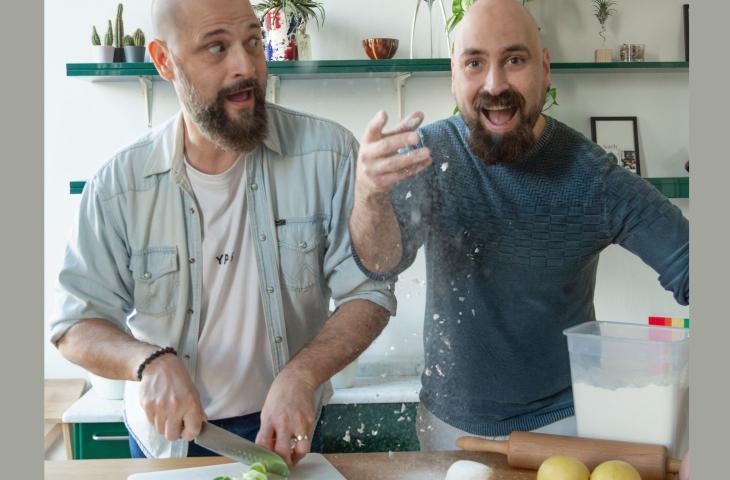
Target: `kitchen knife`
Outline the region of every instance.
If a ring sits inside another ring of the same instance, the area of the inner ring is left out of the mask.
[[[287,477],[290,473],[286,462],[276,453],[208,422],[204,422],[200,434],[194,439],[195,443],[214,452],[244,464],[250,465],[258,462],[263,464],[268,472]]]

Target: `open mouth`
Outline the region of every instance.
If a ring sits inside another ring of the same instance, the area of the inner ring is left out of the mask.
[[[253,88],[248,88],[236,92],[226,96],[226,100],[237,105],[246,105],[252,103],[253,99]]]
[[[486,120],[490,127],[495,130],[507,130],[511,128],[517,116],[517,107],[510,105],[495,105],[483,108],[480,111],[482,115]]]

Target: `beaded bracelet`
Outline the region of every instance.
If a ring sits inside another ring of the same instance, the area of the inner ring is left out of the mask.
[[[170,353],[176,355],[177,355],[176,350],[172,347],[165,347],[158,350],[149,355],[139,366],[137,372],[137,377],[141,382],[143,371],[147,365],[160,356],[166,354]]]

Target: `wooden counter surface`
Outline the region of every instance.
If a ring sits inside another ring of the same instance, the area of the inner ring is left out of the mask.
[[[510,468],[504,455],[456,451],[454,452],[410,452],[326,454],[327,460],[349,480],[442,480],[448,468],[455,460],[464,459],[478,461],[492,466],[497,473],[496,480],[535,480],[537,472]],[[153,460],[141,459],[54,461],[45,461],[45,480],[127,480],[128,476],[137,473],[183,468],[199,467],[230,462],[226,459],[219,457],[196,458]]]

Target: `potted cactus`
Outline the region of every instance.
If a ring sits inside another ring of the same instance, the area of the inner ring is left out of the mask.
[[[112,44],[113,40],[113,33],[108,29],[104,37],[104,44],[102,45],[101,39],[98,34],[96,27],[93,25],[92,34],[92,47],[94,54],[94,58],[97,63],[109,63],[113,61],[114,53],[114,48]],[[109,23],[109,29],[111,29],[111,23]]]
[[[123,37],[123,46],[125,54],[125,58],[126,62],[144,62],[145,52],[145,37],[143,31],[139,28],[134,32],[134,36],[127,35]]]
[[[114,60],[116,62],[124,62],[125,60],[123,44],[124,32],[124,27],[122,15],[123,13],[123,5],[120,3],[117,8],[117,13],[115,22],[114,39],[114,45],[115,49]]]

